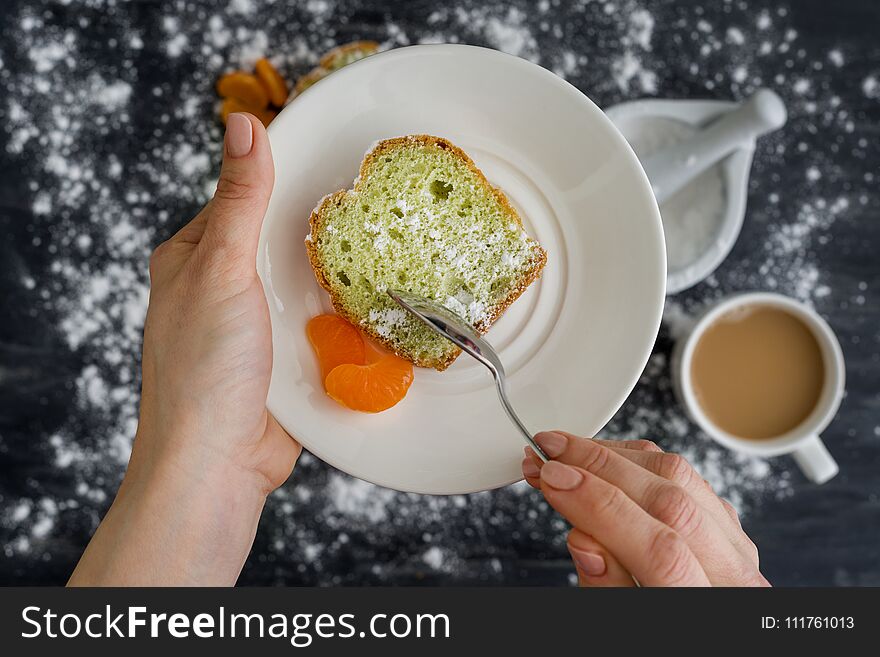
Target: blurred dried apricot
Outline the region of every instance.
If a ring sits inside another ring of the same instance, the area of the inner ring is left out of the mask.
[[[268,127],[272,120],[277,116],[278,112],[269,108],[265,108],[267,109],[253,110],[250,112],[255,115],[261,122],[265,126],[263,127]]]
[[[288,89],[287,84],[274,66],[266,58],[262,58],[256,62],[255,69],[256,75],[263,84],[268,93],[269,100],[274,105],[281,108],[285,103],[288,97]]]
[[[238,71],[223,75],[217,82],[216,89],[221,97],[237,99],[251,108],[262,109],[268,105],[269,99],[266,89],[256,76]]]

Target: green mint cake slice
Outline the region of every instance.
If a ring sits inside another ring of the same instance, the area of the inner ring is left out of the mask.
[[[493,187],[464,151],[444,139],[426,135],[415,135],[379,141],[365,156],[353,188],[326,196],[312,212],[306,250],[319,284],[326,289],[337,312],[395,353],[419,366],[445,370],[461,350],[428,329],[393,302],[386,292],[389,288],[402,290],[438,301],[484,333],[501,314],[539,276],[547,258],[541,246],[525,233],[519,216],[501,191]]]

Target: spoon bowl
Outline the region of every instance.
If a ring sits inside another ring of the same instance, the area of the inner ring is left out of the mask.
[[[549,460],[515,412],[509,400],[507,389],[506,376],[502,362],[493,348],[476,330],[457,314],[440,304],[423,297],[397,290],[387,290],[388,294],[399,305],[412,314],[433,331],[451,341],[472,357],[485,366],[492,373],[501,403],[508,417],[517,428],[526,442],[545,463]]]

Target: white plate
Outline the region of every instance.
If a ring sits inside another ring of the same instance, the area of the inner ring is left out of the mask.
[[[267,406],[285,428],[315,455],[344,471],[374,483],[405,491],[439,494],[463,493],[500,487],[521,479],[522,441],[500,407],[489,373],[463,354],[445,373],[416,368],[415,380],[406,398],[387,412],[371,415],[347,410],[325,396],[305,330],[308,318],[331,309],[326,293],[316,283],[303,247],[309,213],[323,195],[351,185],[365,151],[378,139],[417,133],[443,136],[464,149],[494,184],[502,188],[522,215],[527,229],[549,252],[544,274],[487,333],[509,372],[512,401],[522,419],[534,431],[558,428],[589,436],[598,431],[620,407],[645,367],[660,323],[665,291],[665,254],[661,220],[647,179],[630,147],[602,112],[573,86],[534,64],[491,50],[461,45],[431,45],[396,49],[358,62],[324,79],[287,107],[269,129],[276,169],[276,184],[261,235],[258,267],[269,301],[273,330],[274,368]]]

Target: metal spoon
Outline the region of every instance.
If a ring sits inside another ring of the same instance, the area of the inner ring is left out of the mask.
[[[401,291],[388,289],[388,293],[395,302],[414,315],[433,331],[450,340],[489,369],[495,381],[499,397],[505,412],[513,423],[517,427],[528,444],[545,463],[549,460],[547,456],[534,440],[531,434],[516,414],[508,398],[505,372],[500,359],[492,347],[478,332],[459,316],[445,307],[431,300]]]

